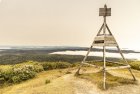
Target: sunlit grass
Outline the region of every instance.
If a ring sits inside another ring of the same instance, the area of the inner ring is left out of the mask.
[[[122,85],[133,84],[137,84],[137,82],[135,81],[133,81],[133,79],[124,78],[122,77],[114,76],[111,74],[107,72],[106,73],[106,87],[107,89],[113,87],[119,86]],[[84,73],[76,76],[78,77],[86,79],[90,81],[91,81],[99,87],[97,88],[103,89],[103,73],[101,70],[100,72],[92,73]]]
[[[22,82],[18,84],[13,84],[13,85],[1,88],[0,89],[0,94],[18,94],[20,93],[16,90],[21,90],[19,91],[23,94],[34,94],[35,91],[38,93],[44,94],[43,93],[47,94],[51,94],[52,93],[48,93],[53,91],[57,93],[58,92],[54,91],[53,86],[50,84],[54,81],[53,80],[57,79],[62,76],[66,74],[67,70],[68,69],[53,69],[55,70],[44,71],[40,73],[38,73],[36,77],[32,79],[28,80],[24,82]],[[47,80],[51,82],[49,83],[47,82],[49,84],[46,84],[46,79]],[[45,89],[48,88],[50,89]],[[58,82],[59,84],[59,81]]]

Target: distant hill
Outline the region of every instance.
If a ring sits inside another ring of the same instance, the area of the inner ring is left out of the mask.
[[[86,51],[90,48],[86,47],[77,47],[63,46],[11,46],[9,47],[0,47],[1,52],[0,53],[2,55],[6,55],[13,54],[11,55],[16,54],[46,54],[58,51],[68,51],[66,50],[73,51]],[[122,52],[127,54],[128,53],[140,53],[140,52],[132,50],[123,49]],[[106,49],[106,52],[115,53],[119,52],[116,50],[118,49]],[[103,50],[98,48],[94,48],[90,51],[96,51],[96,52],[98,51],[99,52]]]
[[[58,46],[41,46],[37,47],[31,46],[32,47],[25,46],[27,47],[23,46],[20,47],[14,46],[10,47],[6,47],[6,50],[4,47],[0,49],[1,50],[0,53],[0,64],[15,64],[24,62],[29,61],[33,61],[44,62],[48,61],[49,62],[55,62],[62,61],[72,63],[77,62],[81,62],[84,56],[80,55],[58,55],[48,54],[50,53],[60,51],[86,51],[90,48],[84,47],[74,47]],[[103,58],[102,57],[96,56],[90,56],[89,55],[88,60],[92,61],[90,60],[96,60],[94,59],[98,60]],[[140,53],[140,52],[138,52],[131,50],[122,50],[122,52],[127,54],[128,53]],[[105,51],[112,53],[117,53],[117,50],[112,49],[108,49]],[[117,58],[112,58],[108,57],[107,59],[109,60],[113,60],[117,61],[121,59]],[[99,51],[99,52],[103,50],[98,48],[93,48],[92,51]]]

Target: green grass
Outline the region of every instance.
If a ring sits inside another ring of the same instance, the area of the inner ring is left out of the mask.
[[[108,89],[112,87],[121,86],[119,85],[133,84],[137,84],[137,82],[132,80],[132,79],[125,78],[121,77],[114,76],[111,74],[107,72],[106,73],[106,78],[107,76],[106,81],[106,89]],[[98,88],[103,89],[103,73],[101,70],[100,72],[94,73],[88,73],[77,75],[77,77],[78,77],[92,81],[92,82],[98,86]]]

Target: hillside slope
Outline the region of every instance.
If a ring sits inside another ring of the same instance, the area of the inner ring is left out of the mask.
[[[39,75],[35,78],[22,83],[7,87],[0,89],[0,94],[140,94],[140,84],[136,85],[130,85],[116,86],[118,87],[111,88],[105,91],[101,90],[98,88],[97,88],[96,84],[94,84],[91,82],[85,79],[82,79],[74,76],[75,70],[76,69],[64,69],[62,70],[52,70],[43,72],[38,74]],[[109,72],[112,73],[118,76],[122,76],[122,72],[121,70],[117,71],[114,70],[114,71]],[[140,81],[140,71],[133,70],[136,76],[138,81]],[[124,73],[123,71],[123,76],[128,78],[132,78],[131,77],[129,73],[130,72],[125,71]],[[46,79],[49,79],[51,82],[47,84],[45,84]],[[73,73],[67,73],[67,70],[71,71]],[[92,70],[88,71],[91,72],[91,71]],[[86,72],[88,72],[87,70]]]

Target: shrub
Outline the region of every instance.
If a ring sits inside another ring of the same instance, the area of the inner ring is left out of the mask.
[[[67,71],[66,74],[71,74],[73,72]]]
[[[21,64],[11,65],[4,65],[2,66],[1,64],[0,69],[0,83],[9,83],[7,84],[17,83],[30,79],[35,77],[37,73],[42,71],[44,70],[59,69],[67,68],[72,66],[72,64],[65,62],[49,62],[41,63],[30,61],[22,63]]]
[[[4,84],[5,81],[4,78],[0,78],[0,85]]]
[[[46,70],[57,69],[61,69],[71,67],[72,65],[72,64],[65,62],[45,62],[43,63],[42,64],[42,65],[45,71]]]
[[[0,67],[0,82],[9,83],[18,83],[32,78],[35,77],[37,72],[40,72],[44,70],[42,65],[36,62],[28,61],[30,62],[21,63],[23,64],[18,64],[11,66],[5,65],[4,67]]]
[[[51,82],[50,80],[46,79],[45,84],[47,84]]]
[[[17,83],[21,82],[21,80],[19,76],[13,76],[11,79],[13,83]]]
[[[140,61],[135,61],[133,62],[129,62],[130,65],[133,69],[140,70]]]

